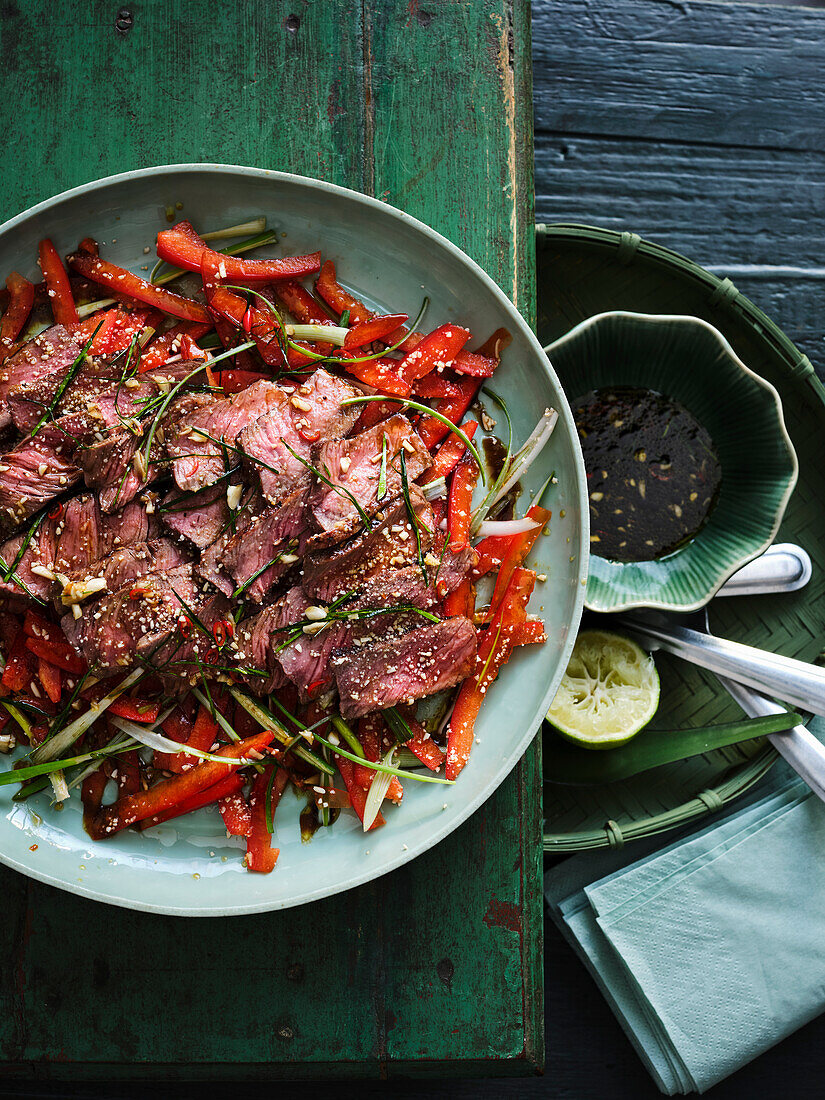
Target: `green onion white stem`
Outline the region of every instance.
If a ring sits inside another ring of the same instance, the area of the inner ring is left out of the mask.
[[[367,832],[373,824],[380,810],[382,803],[394,776],[388,772],[380,772],[374,776],[368,792],[364,807],[363,818],[363,831]],[[391,748],[385,755],[380,763],[385,766],[391,766],[395,749]]]
[[[134,744],[141,744],[155,751],[166,753],[191,755],[200,759],[225,764],[233,762],[233,758],[219,755],[189,747],[157,733],[154,726],[141,725],[119,717],[115,717],[110,719],[113,726],[133,739]],[[168,717],[168,711],[162,718]]]
[[[373,762],[355,755],[344,749],[340,745],[336,746],[316,733],[315,737],[319,742],[347,760],[375,771],[389,774],[404,779],[450,786],[454,785],[454,781],[443,779],[430,775],[419,774],[386,765],[380,762]]]
[[[235,700],[265,729],[269,731],[274,731],[276,739],[283,745],[289,744],[293,740],[277,719],[265,708],[237,688],[233,687],[228,690]],[[295,745],[290,749],[295,755],[327,775],[334,775],[334,768],[308,749],[301,745]]]
[[[235,238],[253,234],[257,235],[263,233],[266,228],[266,216],[260,216],[242,223],[232,226],[201,234],[201,240],[210,241]]]
[[[286,323],[284,327],[287,336],[312,341],[322,341],[343,347],[347,334],[349,330],[340,326],[315,324],[296,324]]]
[[[506,495],[519,478],[525,474],[532,464],[539,456],[550,437],[558,420],[558,413],[554,410],[546,409],[540,421],[521,448],[510,457],[509,453],[496,483],[473,514],[471,532],[473,536],[477,535],[481,524],[494,506]]]
[[[37,765],[56,759],[69,747],[107,710],[109,706],[145,674],[141,669],[134,670],[109,693],[98,701],[90,704],[89,709],[36,748],[31,754],[30,758]]]

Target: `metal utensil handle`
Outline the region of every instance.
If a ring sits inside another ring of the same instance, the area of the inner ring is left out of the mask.
[[[732,641],[717,638],[696,630],[668,623],[664,625],[627,615],[622,621],[633,633],[671,653],[717,674],[762,691],[766,691],[780,699],[819,715],[825,715],[825,669],[797,660]]]
[[[789,764],[821,800],[825,801],[825,747],[802,724],[785,731],[768,735],[768,739]],[[785,708],[757,692],[725,677],[719,677],[720,682],[749,716],[756,717],[780,712]]]
[[[765,552],[736,571],[720,588],[715,596],[738,596],[796,591],[806,586],[812,575],[811,559],[805,550],[793,544],[785,543],[770,546]]]

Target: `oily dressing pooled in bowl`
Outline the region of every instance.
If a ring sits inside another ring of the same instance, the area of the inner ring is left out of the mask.
[[[698,534],[713,508],[721,482],[721,466],[708,432],[683,405],[671,398],[643,387],[607,387],[591,391],[572,403],[587,473],[591,530],[591,552],[603,558],[623,562],[652,561],[674,552]]]

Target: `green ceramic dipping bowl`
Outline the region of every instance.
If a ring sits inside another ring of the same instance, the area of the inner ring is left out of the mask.
[[[734,571],[765,550],[775,537],[797,478],[797,458],[785,426],[780,398],[774,387],[746,367],[720,332],[700,318],[611,311],[590,317],[545,349],[573,406],[589,390],[615,386],[645,387],[674,399],[684,405],[709,432],[722,467],[722,483],[716,503],[703,527],[689,543],[659,560],[623,563],[598,557],[592,544],[585,605],[593,611],[614,612],[645,606],[686,612],[703,606]]]

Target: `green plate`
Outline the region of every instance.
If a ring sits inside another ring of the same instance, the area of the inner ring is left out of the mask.
[[[384,312],[404,310],[414,317],[425,294],[432,301],[426,324],[460,321],[483,338],[500,325],[514,333],[497,382],[510,407],[517,444],[525,440],[548,404],[560,411],[559,424],[546,450],[532,468],[525,488],[535,492],[554,468],[559,479],[553,507],[566,512],[543,542],[537,563],[550,579],[534,596],[531,608],[546,622],[547,645],[522,649],[507,667],[481,712],[474,756],[454,787],[409,783],[402,806],[388,813],[388,826],[365,836],[353,814],[343,814],[332,828],[320,830],[310,844],[301,845],[298,821],[301,802],[286,796],[275,819],[279,864],[271,875],[250,874],[242,868],[237,839],[227,839],[218,813],[203,811],[144,834],[125,832],[96,845],[84,833],[76,796],[60,814],[50,810],[44,795],[13,805],[9,786],[0,792],[0,860],[32,876],[83,895],[137,909],[185,915],[223,915],[272,910],[337,893],[384,874],[428,849],[455,829],[495,790],[523,753],[538,728],[567,661],[581,614],[587,553],[587,515],[583,516],[584,470],[568,406],[537,339],[507,298],[472,260],[432,229],[382,202],[327,183],[259,169],[198,164],[160,167],[127,173],[71,190],[22,214],[0,227],[0,269],[35,277],[38,240],[50,235],[63,253],[88,234],[99,239],[104,256],[140,272],[169,205],[182,204],[183,214],[205,230],[234,224],[263,213],[282,236],[283,251],[301,253],[319,248],[337,262],[342,281]]]
[[[799,543],[809,552],[814,565],[813,578],[805,589],[795,593],[755,598],[726,598],[711,605],[711,625],[716,634],[810,661],[825,648],[825,480],[822,476],[822,440],[825,433],[825,392],[810,362],[764,314],[726,279],[721,280],[686,258],[632,234],[575,225],[538,226],[538,332],[543,344],[551,343],[587,317],[610,310],[687,314],[703,318],[722,332],[742,361],[777,388],[782,401],[786,424],[799,460],[799,479],[776,539]],[[773,749],[758,740],[664,767],[629,781],[586,789],[545,786],[546,851],[558,852],[620,844],[634,837],[664,831],[713,810],[744,792],[762,777],[776,759]],[[696,728],[739,718],[742,714],[710,674],[659,652],[655,657],[662,681],[662,703],[651,727],[655,729]]]
[[[797,478],[797,460],[787,434],[778,392],[743,363],[719,331],[697,317],[615,311],[592,316],[547,347],[547,353],[573,405],[590,390],[619,386],[635,386],[665,394],[684,405],[710,434],[722,471],[721,489],[709,517],[697,536],[668,556],[644,562],[614,562],[599,555],[598,536],[592,534],[586,606],[593,611],[614,612],[649,606],[683,613],[701,607],[736,570],[767,549],[774,539]]]

